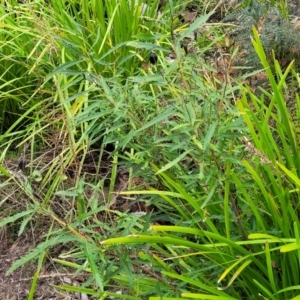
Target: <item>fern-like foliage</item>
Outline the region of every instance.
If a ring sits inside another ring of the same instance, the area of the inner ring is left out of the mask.
[[[270,63],[273,61],[273,51],[282,68],[283,68],[289,64],[291,60],[295,59],[295,66],[299,69],[300,57],[300,29],[293,24],[289,18],[285,18],[281,11],[277,8],[268,6],[265,1],[253,0],[248,3],[248,6],[244,6],[226,16],[222,21],[227,22],[236,23],[236,28],[231,33],[231,35],[234,40],[244,52],[244,61],[245,65],[250,66],[256,69],[260,68],[260,63],[252,46],[251,41],[252,27],[254,26],[258,29],[263,46]]]
[[[243,54],[242,63],[253,70],[260,70],[262,66],[251,42],[252,31],[252,27],[255,26],[259,32],[259,36],[270,66],[275,77],[277,73],[275,69],[274,58],[278,61],[282,71],[294,60],[295,75],[300,70],[300,28],[297,28],[296,24],[278,8],[268,5],[267,1],[251,0],[247,6],[243,6],[227,16],[223,21],[233,23],[236,25],[235,29],[231,32],[231,36],[240,49]],[[283,93],[286,106],[289,111],[291,120],[294,125],[296,135],[300,135],[300,103],[299,99],[300,85],[300,80],[298,75],[288,77],[283,89]],[[257,76],[258,79],[252,76],[249,80],[249,84],[252,90],[255,90],[255,96],[262,96],[261,88],[270,92],[271,87],[266,76]],[[269,126],[277,126],[272,120]],[[265,104],[268,105],[268,100],[265,99]],[[294,80],[297,76],[298,80]]]

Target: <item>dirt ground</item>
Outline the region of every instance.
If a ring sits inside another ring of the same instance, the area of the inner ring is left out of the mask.
[[[8,236],[2,229],[0,240],[0,300],[24,300],[28,299],[29,292],[31,287],[33,276],[37,268],[37,261],[32,261],[24,266],[19,268],[10,274],[6,276],[6,272],[15,261],[26,254],[32,248],[33,240],[29,233],[23,235],[12,243],[13,237]],[[53,286],[55,285],[70,284],[77,284],[67,273],[58,271],[53,263],[46,262],[43,266],[34,295],[34,299],[39,300],[45,299],[50,300],[88,300],[89,298],[85,295],[75,294],[77,293],[67,294],[62,292]]]
[[[12,223],[0,228],[0,300],[27,300],[29,295],[34,275],[37,270],[38,263],[37,258],[30,261],[26,264],[7,275],[7,272],[14,262],[26,255],[44,240],[44,235],[49,229],[51,220],[46,219],[38,219],[38,225],[33,223],[37,220],[33,218],[32,227],[28,225],[25,232],[19,237],[17,232],[20,230],[20,224]],[[59,290],[58,286],[64,285],[79,286],[88,278],[89,274],[81,274],[74,278],[74,269],[68,269],[54,262],[52,258],[57,258],[68,249],[68,245],[61,244],[51,248],[51,253],[47,253],[40,273],[38,277],[38,282],[35,290],[33,299],[38,300],[46,299],[49,300],[92,300],[96,298],[84,294],[72,293]],[[120,211],[143,212],[147,210],[145,204],[141,203],[137,203],[129,207],[127,202],[118,194],[127,187],[128,178],[126,172],[122,169],[118,172],[117,179],[118,182],[115,187],[115,198],[110,208]],[[14,199],[8,199],[6,204],[1,207],[0,222],[6,215],[10,216],[10,212],[5,212],[6,208],[9,211],[15,207],[19,210],[22,205],[26,211],[26,204],[25,195],[16,193],[10,193]],[[60,206],[53,205],[53,210],[59,215],[59,210]],[[108,188],[104,187],[104,194],[108,194]],[[11,161],[8,165],[12,168],[13,163]],[[53,203],[59,203],[59,199],[56,199]],[[0,198],[5,195],[0,193]],[[86,194],[90,194],[87,189]],[[98,195],[100,200],[102,195]],[[2,179],[0,175],[0,184]],[[139,178],[136,178],[137,184]],[[21,205],[20,201],[24,201]]]

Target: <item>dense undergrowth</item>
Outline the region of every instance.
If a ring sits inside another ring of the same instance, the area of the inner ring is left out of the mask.
[[[11,266],[10,272],[34,259],[39,261],[28,298],[33,299],[37,281],[46,256],[59,266],[74,270],[74,275],[88,274],[82,286],[61,285],[60,290],[84,293],[101,299],[299,299],[299,214],[300,158],[299,130],[300,104],[297,92],[300,79],[294,66],[298,63],[292,60],[282,66],[276,55],[270,51],[266,54],[264,45],[259,37],[259,28],[251,27],[251,46],[260,63],[260,69],[239,66],[234,63],[242,55],[238,45],[232,45],[226,34],[228,25],[214,19],[221,12],[226,15],[228,7],[211,2],[143,1],[114,0],[106,1],[51,1],[9,2],[0,6],[1,112],[0,160],[1,182],[1,227],[18,224],[18,236],[28,229],[43,227],[44,235],[38,238],[38,246]],[[252,76],[261,76],[267,84],[265,89],[254,86]],[[68,245],[65,253],[52,252],[59,243]],[[197,16],[189,10],[197,6]],[[282,10],[282,0],[276,4]]]

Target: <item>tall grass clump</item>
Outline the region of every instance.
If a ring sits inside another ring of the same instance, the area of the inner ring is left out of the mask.
[[[133,73],[140,66],[143,55],[138,51],[132,52],[132,47],[127,45],[133,36],[145,31],[151,33],[153,18],[157,16],[157,0],[147,4],[141,1],[111,1],[107,3],[100,1],[73,1],[66,3],[62,1],[33,2],[22,4],[11,0],[6,7],[1,6],[1,32],[2,36],[0,49],[2,62],[1,66],[2,70],[1,117],[2,132],[1,145],[4,152],[17,148],[20,156],[26,156],[26,160],[34,161],[40,151],[46,151],[42,169],[44,174],[42,187],[48,187],[49,182],[53,183],[53,188],[65,178],[64,174],[79,154],[87,150],[89,143],[87,123],[75,122],[79,114],[88,108],[90,103],[95,99],[95,95],[103,94],[98,85],[99,78],[113,77],[116,83],[125,82],[128,75]],[[54,189],[50,188],[46,196],[47,202]],[[107,107],[106,115],[111,107]],[[35,166],[31,165],[31,173]]]
[[[107,77],[118,76],[128,76],[134,72],[141,62],[137,55],[132,52],[130,48],[126,46],[127,42],[131,41],[133,36],[143,33],[151,34],[155,21],[159,16],[159,12],[157,11],[158,1],[129,1],[125,0],[119,1],[72,1],[68,3],[68,7],[64,10],[65,1],[62,0],[58,1],[50,1],[49,9],[54,15],[54,20],[57,24],[60,31],[56,37],[60,44],[61,49],[65,49],[66,61],[77,61],[77,64],[72,66],[78,71],[87,71]],[[139,53],[142,58],[145,52]]]
[[[134,35],[145,33],[151,35],[154,19],[158,17],[157,9],[158,5],[157,1],[151,1],[151,5],[141,1],[128,2],[124,0],[104,2],[100,1],[71,1],[67,3],[63,1],[31,2],[22,4],[15,1],[9,1],[6,6],[1,5],[0,10],[2,23],[1,28],[1,74],[2,81],[1,120],[2,131],[8,128],[19,118],[20,114],[46,98],[54,97],[56,86],[44,78],[60,65],[61,70],[68,70],[68,75],[74,75],[68,84],[68,92],[73,94],[82,91],[84,84],[84,79],[92,80],[90,73],[108,77],[114,76],[122,80],[134,72],[148,53],[142,50],[134,52],[127,44]]]

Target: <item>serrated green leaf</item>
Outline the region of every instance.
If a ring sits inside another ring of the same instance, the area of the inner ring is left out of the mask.
[[[31,209],[33,210],[29,210],[21,212],[9,217],[7,217],[1,221],[0,222],[0,228],[7,224],[14,222],[19,219],[27,215],[32,213],[35,210]]]
[[[50,247],[62,243],[66,243],[74,241],[78,241],[78,237],[60,235],[62,236],[56,237],[55,237],[39,244],[36,248],[32,250],[24,256],[13,263],[13,265],[6,271],[6,275],[10,274],[12,272],[26,263],[31,260],[36,258],[37,257],[44,251]]]

